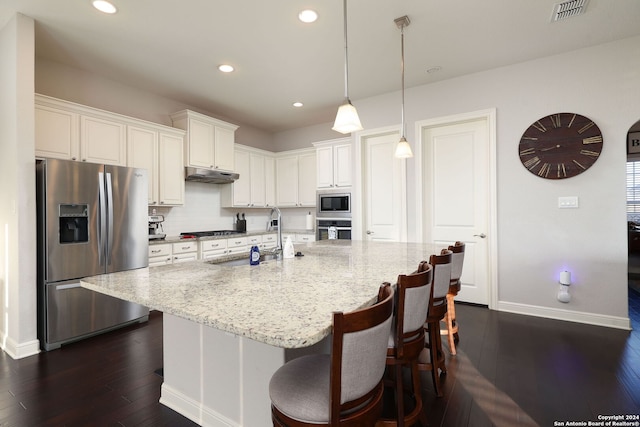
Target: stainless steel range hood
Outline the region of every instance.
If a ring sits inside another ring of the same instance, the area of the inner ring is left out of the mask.
[[[239,178],[239,174],[231,172],[226,172],[222,171],[189,167],[185,167],[185,181],[192,181],[216,184],[225,184],[233,182]]]

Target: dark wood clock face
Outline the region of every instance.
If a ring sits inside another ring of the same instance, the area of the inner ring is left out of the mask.
[[[519,157],[525,168],[535,175],[547,179],[562,179],[576,176],[591,167],[599,157],[603,146],[603,140],[601,131],[593,121],[581,115],[572,113],[557,113],[542,118],[533,123],[524,133],[519,144]]]

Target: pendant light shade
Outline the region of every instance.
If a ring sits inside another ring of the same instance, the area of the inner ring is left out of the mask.
[[[407,15],[395,19],[394,21],[401,30],[401,83],[402,89],[401,116],[402,118],[401,137],[396,147],[395,154],[395,158],[408,158],[413,157],[412,149],[405,137],[405,127],[404,100],[405,96],[404,81],[404,28],[411,23]]]
[[[395,152],[395,157],[398,158],[408,158],[413,157],[413,155],[411,147],[404,136],[402,136],[396,147]]]
[[[344,104],[339,107],[334,124],[332,129],[341,133],[346,134],[363,129],[355,107],[351,104],[350,100],[346,99]]]
[[[345,90],[345,102],[339,107],[332,130],[345,134],[364,129],[363,128],[355,108],[351,103],[348,92],[348,54],[347,31],[347,5],[346,0],[343,0],[344,33],[344,42],[345,46],[344,51],[345,66],[344,68]]]

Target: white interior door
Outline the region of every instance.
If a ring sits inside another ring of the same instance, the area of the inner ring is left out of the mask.
[[[403,241],[406,236],[406,218],[405,171],[404,160],[394,158],[395,147],[399,139],[399,134],[395,132],[381,135],[372,135],[364,139],[364,166],[365,170],[364,185],[364,229],[365,233],[364,238],[370,240],[395,241]]]
[[[461,241],[466,244],[462,278],[462,288],[457,297],[458,300],[481,304],[489,304],[489,265],[488,254],[489,206],[489,124],[485,118],[462,122],[422,127],[423,203],[423,218],[424,242],[451,244],[456,241]]]

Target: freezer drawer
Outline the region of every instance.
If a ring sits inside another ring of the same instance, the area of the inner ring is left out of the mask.
[[[45,285],[45,306],[46,326],[44,347],[47,351],[57,348],[62,344],[73,341],[135,322],[142,322],[148,320],[149,308],[140,305],[82,288],[79,281],[69,281],[65,282],[53,283]]]

